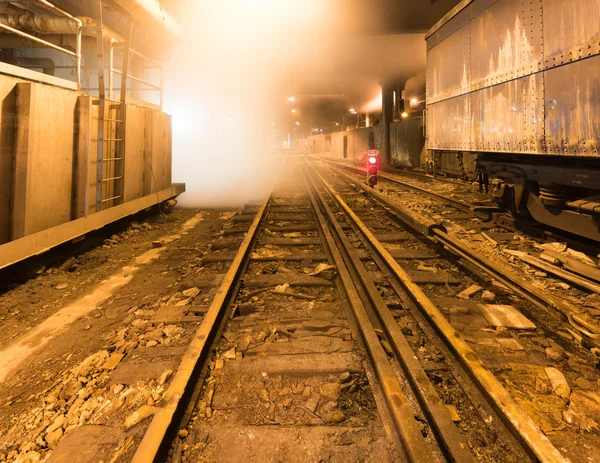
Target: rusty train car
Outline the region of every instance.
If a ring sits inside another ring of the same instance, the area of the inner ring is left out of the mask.
[[[477,169],[489,177],[491,193],[498,203],[510,207],[514,214],[532,219],[540,223],[598,241],[600,236],[600,0],[464,0],[427,34],[427,148],[440,156],[464,156],[477,159]]]

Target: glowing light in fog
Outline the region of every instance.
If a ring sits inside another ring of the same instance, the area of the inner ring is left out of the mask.
[[[291,96],[293,97],[289,97],[288,100],[288,101],[293,102],[295,101],[295,97]]]
[[[296,113],[298,111],[296,109],[292,109],[291,111],[292,113]]]
[[[414,104],[418,103],[418,99],[417,98],[413,98],[409,101],[413,104]]]
[[[408,117],[408,113],[404,112],[401,114],[402,118],[406,118]]]

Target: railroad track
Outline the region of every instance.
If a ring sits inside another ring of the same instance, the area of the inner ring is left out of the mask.
[[[430,183],[436,182],[439,178],[404,170],[399,171],[395,169],[380,167],[379,178],[408,190],[415,192],[422,196],[430,197],[442,204],[447,205],[461,212],[483,220],[490,220],[492,212],[498,212],[501,210],[490,204],[489,199],[480,194],[475,192],[473,186],[464,182],[453,180],[440,178],[439,181],[448,184],[452,185],[453,190],[460,188],[460,192],[465,196],[465,200],[454,199],[448,195],[448,191],[435,191],[424,188],[418,184],[423,181]],[[317,158],[355,173],[364,174],[365,172],[364,166],[357,162],[351,161],[343,161],[324,158]],[[399,178],[399,176],[407,176],[419,179],[415,182],[405,178]],[[480,203],[475,207],[473,203]]]
[[[241,461],[251,459],[300,461],[381,459],[385,461],[566,461],[558,451],[429,299],[415,278],[397,262],[429,261],[437,255],[430,250],[405,247],[408,240],[416,245],[418,239],[371,208],[352,205],[341,198],[347,181],[338,191],[307,164],[296,162],[287,175],[297,180],[277,190],[266,204],[245,208],[225,240],[240,246],[236,253],[221,249],[205,256],[206,264],[228,262],[227,274],[208,278],[222,284],[132,461],[218,461],[234,455]],[[454,284],[445,277],[444,286]]]
[[[406,191],[414,193],[422,201],[424,197],[429,198],[441,205],[448,206],[458,211],[460,214],[450,214],[446,216],[461,223],[472,219],[484,221],[490,227],[500,227],[509,232],[523,232],[537,240],[550,242],[557,241],[566,242],[569,246],[586,253],[597,254],[595,243],[566,234],[560,231],[537,225],[515,217],[502,208],[495,206],[488,195],[477,192],[474,186],[464,181],[441,177],[435,177],[405,169],[380,166],[380,186],[392,185]],[[321,160],[354,173],[365,175],[365,169],[363,163],[320,156],[311,156],[311,158]],[[423,188],[422,182],[430,184],[432,188]],[[395,191],[390,191],[391,194],[401,196]],[[443,210],[447,215],[451,211]],[[453,197],[458,195],[461,199]]]
[[[580,294],[599,292],[598,279],[591,279],[593,275],[600,274],[591,267],[578,265],[566,259],[567,268],[571,262],[578,272],[566,271],[559,267],[553,266],[529,255],[517,246],[514,250],[509,248],[515,247],[511,242],[513,235],[508,232],[509,237],[497,241],[485,232],[481,234],[495,246],[506,246],[504,251],[506,258],[499,260],[506,265],[500,265],[446,231],[442,225],[434,220],[423,221],[421,216],[415,216],[406,208],[397,208],[397,198],[379,193],[358,182],[353,182],[364,191],[375,196],[379,202],[399,212],[405,221],[412,225],[414,229],[434,239],[493,278],[501,282],[514,292],[551,316],[557,316],[569,325],[568,329],[575,331],[575,339],[587,349],[598,349],[600,345],[600,325],[590,316],[588,312],[565,300],[558,294],[553,294],[536,286],[511,269],[507,259],[511,256],[519,258],[526,263],[586,291]],[[458,201],[462,206],[457,208],[466,211],[471,207],[471,218],[479,218],[475,212],[476,208],[468,206],[467,202]],[[442,197],[439,202],[454,207],[456,200]],[[437,199],[442,195],[410,185],[416,191],[424,190],[431,196]],[[350,170],[354,172],[363,172],[353,166]],[[580,248],[586,250],[589,246],[579,244]],[[393,178],[389,178],[394,182],[403,183]],[[482,228],[494,228],[493,221],[490,226]],[[555,256],[561,265],[560,256]],[[565,242],[572,244],[572,240],[565,240]],[[421,225],[427,223],[426,227]]]

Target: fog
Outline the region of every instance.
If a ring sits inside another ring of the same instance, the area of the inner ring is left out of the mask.
[[[277,162],[270,157],[267,141],[270,128],[275,126],[279,139],[286,139],[297,121],[303,124],[301,107],[319,99],[319,95],[336,95],[336,103],[342,112],[353,106],[363,110],[376,111],[380,108],[380,79],[385,77],[406,78],[421,72],[425,65],[424,33],[398,35],[362,36],[340,32],[339,26],[347,22],[340,9],[334,9],[334,3],[322,0],[244,0],[190,1],[178,3],[178,10],[173,12],[184,30],[182,43],[171,53],[165,76],[165,111],[173,115],[173,181],[187,183],[187,193],[180,197],[180,205],[192,207],[239,207],[250,199],[259,199],[270,188]],[[295,104],[286,101],[291,94],[297,97]],[[296,104],[299,110],[295,116],[290,113]]]

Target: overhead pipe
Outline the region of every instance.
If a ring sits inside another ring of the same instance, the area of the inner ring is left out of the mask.
[[[66,17],[59,17],[47,15],[28,13],[16,14],[0,15],[0,24],[6,25],[16,29],[29,31],[41,34],[56,34],[77,35],[78,24]],[[85,17],[76,18],[81,22],[82,34],[91,37],[96,37],[97,29],[97,24],[95,18]],[[108,40],[112,39],[120,42],[125,40],[123,35],[103,25],[103,35]]]
[[[167,13],[158,0],[108,0],[108,3],[112,4],[124,11],[130,14],[132,18],[147,27],[154,28],[158,25],[160,28],[174,39],[177,40],[181,39],[182,33],[180,25]]]

